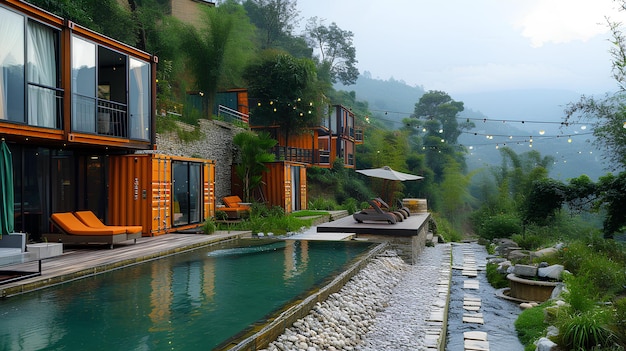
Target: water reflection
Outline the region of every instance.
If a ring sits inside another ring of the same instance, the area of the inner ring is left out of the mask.
[[[0,350],[109,350],[114,349],[137,350],[184,350],[211,349],[255,323],[265,318],[289,302],[302,295],[344,269],[349,262],[367,249],[370,244],[359,242],[318,242],[272,241],[266,245],[256,245],[242,248],[225,247],[209,252],[201,250],[169,257],[0,301]]]

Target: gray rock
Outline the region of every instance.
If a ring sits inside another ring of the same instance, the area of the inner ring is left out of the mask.
[[[558,249],[554,247],[549,247],[551,248],[547,248],[540,250],[536,251],[532,253],[533,257],[541,258],[543,257],[552,256],[558,253]]]
[[[543,337],[537,341],[537,344],[536,351],[551,351],[556,350],[557,346],[558,345],[550,340],[550,339]]]
[[[555,264],[547,267],[539,268],[537,274],[539,277],[557,280],[561,280],[561,276],[563,271],[564,271],[564,266],[559,264]]]
[[[538,271],[537,267],[530,265],[526,265],[516,264],[514,267],[513,273],[517,276],[522,277],[533,277],[537,276],[537,271]]]
[[[517,249],[507,253],[506,257],[511,261],[516,260],[524,260],[524,259],[528,260],[529,258],[529,252],[525,250]]]

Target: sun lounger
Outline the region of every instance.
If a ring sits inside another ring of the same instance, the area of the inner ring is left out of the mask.
[[[127,235],[129,240],[134,239],[141,237],[143,229],[142,226],[120,226],[116,225],[112,226],[106,225],[91,211],[77,211],[73,213],[79,220],[89,227],[94,228],[106,229],[107,228],[112,229],[117,228],[121,228],[125,229]]]
[[[227,214],[229,219],[236,219],[240,218],[242,213],[246,213],[250,211],[250,206],[244,204],[239,196],[234,195],[232,196],[227,196],[222,199],[225,207],[219,208],[219,210],[223,211]]]
[[[377,198],[373,200],[376,201],[379,205],[379,206],[382,210],[396,214],[397,217],[399,217],[399,221],[403,221],[403,219],[405,219],[409,217],[409,212],[402,209],[395,210],[395,211],[391,209],[391,207],[384,201],[381,198]]]
[[[359,223],[363,223],[365,221],[385,221],[391,224],[397,223],[397,216],[391,212],[383,211],[378,204],[378,203],[373,200],[368,200],[368,202],[372,207],[368,209],[364,209],[359,212],[353,214],[353,218]]]
[[[53,224],[61,233],[44,234],[44,238],[49,241],[57,241],[65,243],[107,243],[112,249],[114,244],[133,239],[128,237],[127,228],[117,227],[95,228],[89,227],[82,222],[71,212],[52,214],[50,219]]]

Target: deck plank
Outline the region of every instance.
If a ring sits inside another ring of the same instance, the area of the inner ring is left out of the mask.
[[[223,241],[250,236],[250,231],[219,231],[211,235],[195,234],[169,234],[153,237],[143,237],[138,239],[136,244],[130,241],[115,245],[111,250],[108,245],[64,245],[63,255],[42,260],[42,275],[15,282],[0,285],[0,297],[7,297],[27,292],[65,281],[88,276],[166,255],[179,252],[185,251]],[[12,269],[31,269],[37,265],[36,261],[19,265],[12,266]]]

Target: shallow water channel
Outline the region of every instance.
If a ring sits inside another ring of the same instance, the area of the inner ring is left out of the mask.
[[[210,350],[264,319],[344,270],[347,265],[371,247],[370,243],[356,242],[286,241],[263,240],[263,245],[254,246],[209,248],[171,256],[11,298],[0,300],[0,350]]]
[[[524,351],[524,347],[519,341],[514,323],[521,311],[517,304],[497,297],[494,289],[487,280],[484,268],[486,264],[487,253],[484,247],[474,243],[453,245],[453,266],[458,267],[463,266],[463,247],[471,246],[477,264],[483,266],[476,278],[469,278],[462,275],[462,271],[458,269],[453,269],[448,316],[446,350],[455,351],[464,350],[464,332],[471,331],[487,332],[490,350]],[[479,312],[483,314],[484,324],[464,323],[462,318],[464,313],[463,302],[464,296],[481,297],[481,306]],[[474,290],[463,289],[465,279],[475,279],[479,281],[479,290]]]

